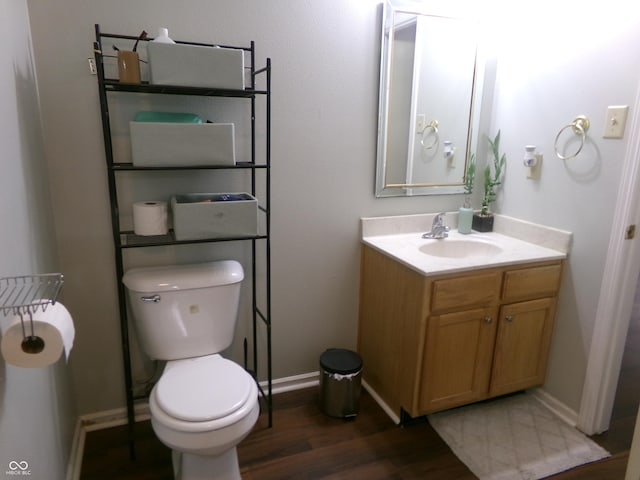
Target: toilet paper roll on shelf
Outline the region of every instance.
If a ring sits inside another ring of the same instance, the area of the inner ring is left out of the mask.
[[[143,236],[164,235],[168,233],[168,225],[167,202],[161,201],[142,201],[133,203],[133,212],[134,234]]]
[[[46,307],[46,309],[30,313],[26,312],[21,315],[3,318],[0,322],[2,337],[0,344],[0,351],[6,363],[23,368],[42,368],[54,364],[64,355],[67,361],[73,345],[75,330],[73,320],[67,309],[59,301]],[[29,336],[33,335],[43,340],[44,344],[42,350],[36,353],[30,353],[24,350],[22,346],[25,335]]]

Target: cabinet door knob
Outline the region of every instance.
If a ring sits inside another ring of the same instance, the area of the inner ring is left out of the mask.
[[[512,315],[509,315],[505,316],[505,321],[510,322],[514,321],[513,320],[513,316]]]
[[[491,324],[493,320],[491,317],[486,317],[485,316],[484,321],[486,324]]]

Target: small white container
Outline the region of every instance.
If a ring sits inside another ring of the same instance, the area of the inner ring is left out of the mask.
[[[159,28],[157,36],[153,39],[153,42],[160,43],[162,43],[175,44],[175,40],[174,42],[169,36],[168,34],[168,30],[166,27],[163,27]]]
[[[231,166],[235,165],[235,136],[234,123],[208,123],[198,124],[155,122],[130,122],[132,161],[134,166],[186,166],[219,165]]]
[[[240,90],[244,88],[244,50],[225,48],[191,45],[149,42],[147,47],[149,64],[150,83],[162,85],[173,85]]]
[[[174,231],[176,240],[190,240],[239,236],[253,236],[258,234],[258,226],[257,199],[248,193],[194,193],[172,196],[171,203]]]

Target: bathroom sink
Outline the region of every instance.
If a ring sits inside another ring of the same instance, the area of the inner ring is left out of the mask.
[[[433,223],[434,214],[420,214],[392,217],[382,217],[362,219],[362,244],[425,276],[437,275],[539,261],[546,261],[566,258],[571,239],[571,233],[541,226],[496,214],[500,221],[496,226],[503,231],[483,232],[473,232],[469,234],[461,234],[454,228],[449,229],[447,239],[426,239],[422,236]]]
[[[498,254],[502,252],[502,248],[499,246],[487,241],[476,239],[454,239],[444,238],[446,239],[432,241],[419,247],[419,250],[424,254],[437,257],[453,258],[486,257],[490,257]]]

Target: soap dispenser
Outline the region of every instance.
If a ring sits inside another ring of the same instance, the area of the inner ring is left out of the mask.
[[[174,42],[168,35],[168,29],[164,27],[160,27],[162,28],[159,28],[158,35],[153,39],[153,43],[154,42],[160,43],[175,44],[175,40]]]
[[[470,234],[472,229],[473,215],[473,210],[466,201],[465,205],[459,208],[457,228],[459,233],[464,234]]]

